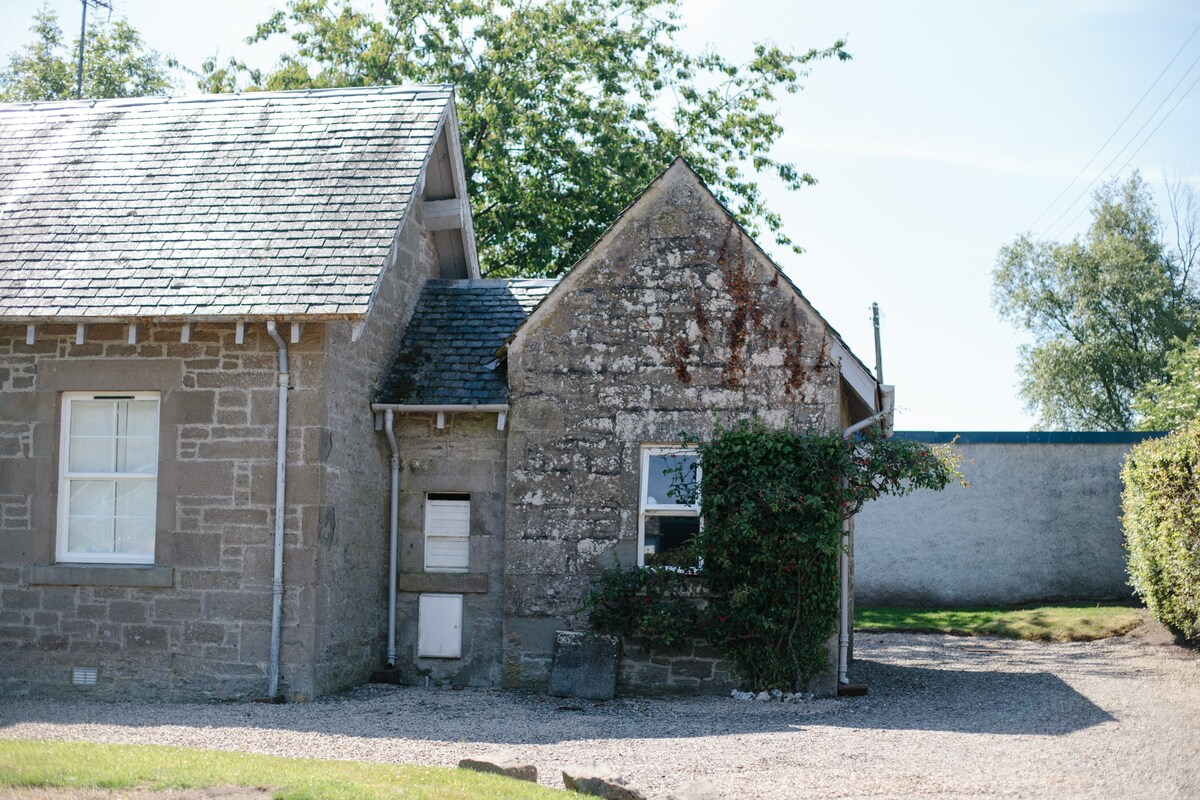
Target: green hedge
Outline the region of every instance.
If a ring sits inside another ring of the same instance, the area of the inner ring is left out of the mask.
[[[1200,419],[1162,439],[1148,440],[1135,446],[1127,457],[1122,473],[1125,546],[1132,585],[1156,617],[1169,628],[1189,639],[1200,639],[1200,423]]]

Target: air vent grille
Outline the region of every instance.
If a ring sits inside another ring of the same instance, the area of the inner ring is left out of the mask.
[[[97,668],[85,668],[75,667],[72,672],[72,684],[76,686],[95,686],[97,682]]]

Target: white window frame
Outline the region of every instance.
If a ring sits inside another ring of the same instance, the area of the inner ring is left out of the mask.
[[[424,545],[424,568],[425,572],[448,573],[469,573],[470,552],[471,502],[469,492],[427,492],[425,496],[423,541]],[[467,511],[466,530],[461,534],[439,534],[431,532],[431,513],[435,503],[446,503],[465,504]],[[466,564],[460,567],[452,567],[430,564],[431,540],[439,540],[445,542],[462,542],[466,552]],[[439,495],[454,495],[459,498],[453,500],[441,498],[434,499]]]
[[[640,478],[639,501],[637,557],[637,566],[645,566],[645,536],[646,520],[648,516],[700,517],[699,497],[698,490],[695,504],[690,505],[671,503],[648,503],[650,457],[657,455],[686,455],[697,456],[698,452],[695,448],[676,444],[643,444],[640,450]],[[701,471],[697,465],[696,480],[700,481]]]
[[[99,481],[120,482],[137,481],[151,483],[155,488],[155,517],[157,512],[158,452],[155,457],[154,473],[70,472],[70,450],[72,407],[75,401],[114,400],[153,400],[156,405],[157,427],[159,437],[157,448],[161,448],[161,396],[159,392],[143,392],[105,391],[101,392],[66,392],[62,393],[56,533],[56,561],[63,563],[136,564],[155,564],[155,543],[153,539],[149,553],[71,553],[68,549],[68,540],[70,516],[70,486],[72,481]]]

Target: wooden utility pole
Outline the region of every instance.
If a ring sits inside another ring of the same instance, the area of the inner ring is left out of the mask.
[[[881,384],[884,382],[882,370],[881,340],[880,333],[880,311],[878,302],[872,302],[872,311],[874,331],[875,355],[875,369],[877,382]]]

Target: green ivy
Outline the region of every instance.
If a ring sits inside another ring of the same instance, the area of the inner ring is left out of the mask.
[[[839,559],[842,520],[858,511],[865,502],[885,494],[902,495],[919,488],[941,489],[954,479],[961,481],[959,458],[951,446],[931,446],[906,440],[884,439],[874,432],[847,442],[838,435],[768,429],[757,419],[715,431],[710,441],[697,443],[699,475],[676,472],[674,494],[686,503],[699,492],[703,528],[695,543],[703,564],[696,578],[707,600],[701,610],[685,595],[689,579],[677,571],[648,568],[623,572],[619,568],[606,572],[584,607],[606,609],[604,614],[589,613],[590,624],[618,633],[668,631],[674,644],[687,630],[717,646],[745,684],[752,689],[781,688],[804,690],[810,678],[824,671],[829,660],[828,639],[835,633],[839,607]],[[653,613],[638,615],[639,604]],[[677,613],[679,618],[669,623],[665,617]]]
[[[668,647],[680,645],[698,634],[699,610],[691,596],[693,587],[685,573],[677,569],[657,567],[637,567],[626,571],[619,563],[603,573],[595,588],[585,598],[579,610],[586,616],[591,627],[596,630],[625,637],[642,637],[656,641]]]

